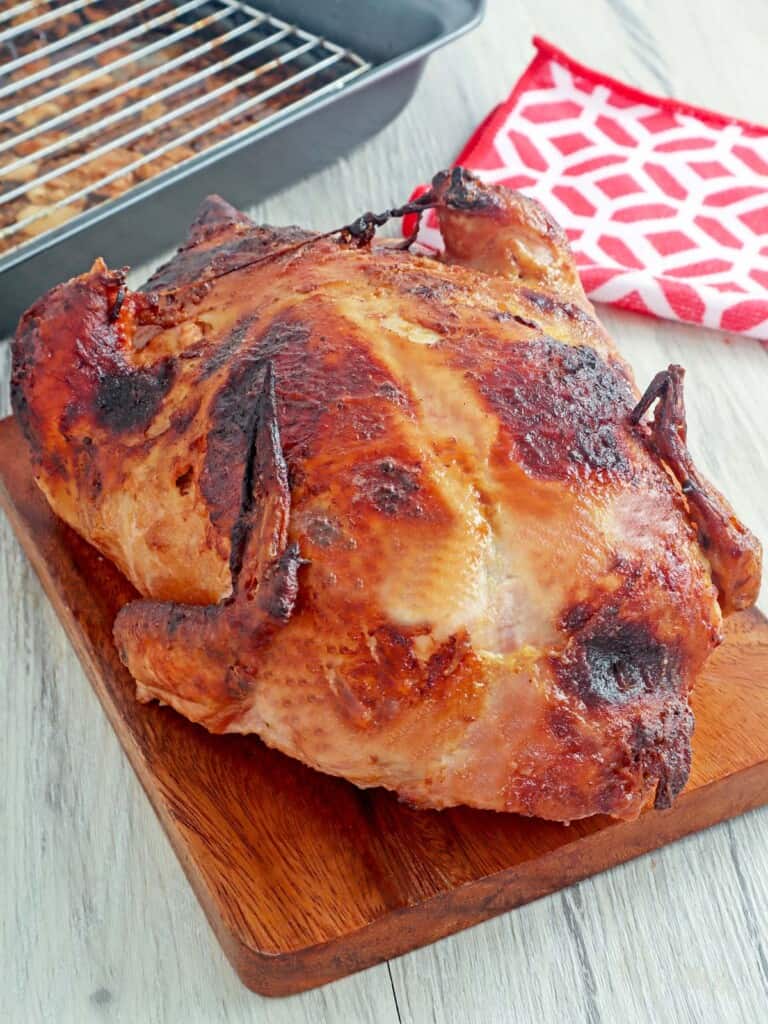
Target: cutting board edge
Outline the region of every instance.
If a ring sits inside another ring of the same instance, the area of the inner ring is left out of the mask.
[[[212,922],[227,956],[244,985],[263,996],[276,997],[300,993],[425,946],[568,887],[720,823],[750,812],[768,803],[768,759],[680,796],[670,811],[649,811],[633,822],[619,822],[527,863],[524,871],[518,866],[475,879],[416,904],[395,909],[357,930],[331,940],[275,954],[253,949],[231,932],[223,936]],[[616,856],[617,829],[627,848]],[[539,883],[531,889],[532,877]],[[421,927],[418,937],[412,933]],[[652,827],[662,823],[662,830]],[[532,874],[530,864],[537,865]]]

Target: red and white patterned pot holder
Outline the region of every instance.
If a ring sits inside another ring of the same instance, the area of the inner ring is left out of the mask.
[[[568,232],[587,294],[594,300],[657,316],[768,340],[768,130],[670,99],[652,96],[584,66],[540,38],[534,38],[537,53],[506,101],[497,106],[475,132],[455,162],[476,172],[483,180],[519,189],[541,201]],[[435,215],[431,210],[423,218],[418,241],[435,249],[442,248]],[[416,226],[413,217],[403,224],[406,235]]]

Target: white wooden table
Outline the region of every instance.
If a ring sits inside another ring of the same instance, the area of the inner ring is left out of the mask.
[[[460,1024],[508,1022],[759,1022],[768,1020],[768,808],[710,830],[469,931],[330,986],[290,999],[266,1000],[243,989],[223,957],[174,855],[6,521],[0,516],[0,670],[2,854],[0,861],[0,1020],[25,1024],[106,1021],[112,1024],[207,1024],[257,1022],[442,1022]],[[529,38],[537,31],[583,60],[637,85],[757,121],[768,122],[768,90],[765,83],[766,0],[579,0],[493,0],[482,28],[433,58],[411,105],[392,126],[344,161],[251,211],[264,221],[327,228],[406,197],[411,186],[451,160],[474,125],[507,91],[531,56]],[[673,359],[688,367],[687,392],[691,441],[702,469],[716,481],[759,535],[768,540],[768,351],[758,343],[602,310],[603,316],[643,382]],[[7,413],[8,347],[0,346],[0,412]]]

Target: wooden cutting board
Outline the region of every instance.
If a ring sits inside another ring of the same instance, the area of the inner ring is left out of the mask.
[[[695,693],[696,729],[691,783],[670,811],[648,812],[631,824],[596,818],[566,826],[516,816],[460,809],[437,812],[411,810],[382,789],[362,791],[341,780],[321,775],[247,737],[214,737],[167,708],[136,703],[132,679],[117,657],[110,632],[116,612],[136,592],[114,567],[53,515],[35,485],[15,420],[0,421],[0,499],[78,654],[96,692],[161,821],[218,938],[244,984],[264,994],[285,995],[316,986],[440,938],[705,827],[768,802],[768,621],[755,610],[730,620],[725,643],[714,656]]]

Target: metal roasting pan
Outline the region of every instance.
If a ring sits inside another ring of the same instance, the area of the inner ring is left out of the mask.
[[[200,24],[195,19],[215,14],[218,32],[242,25],[257,11],[271,25],[290,27],[292,41],[302,44],[290,52],[307,51],[340,69],[335,82],[325,73],[324,88],[307,89],[301,100],[243,127],[178,164],[146,178],[113,199],[101,200],[64,222],[0,254],[0,339],[12,333],[21,313],[49,287],[87,269],[94,257],[102,255],[110,266],[136,265],[180,241],[203,196],[216,191],[237,206],[250,206],[348,152],[385,126],[409,101],[429,54],[479,23],[486,0],[255,0],[253,5],[232,0],[192,3],[175,2],[190,26]],[[15,81],[4,72],[17,51],[0,49],[0,127],[15,98],[3,96],[3,85]],[[106,0],[78,0],[74,3],[39,6],[49,23],[67,6],[77,9]],[[99,41],[94,33],[83,42],[60,44],[55,56],[60,61]],[[10,7],[0,4],[0,39],[14,32]],[[114,33],[132,25],[124,19],[128,7],[118,5]],[[151,0],[136,4],[143,25],[152,14]],[[58,72],[44,88],[58,89],[67,78]],[[36,3],[26,0],[24,18],[36,15]],[[87,146],[99,146],[99,137],[89,129]],[[10,187],[0,181],[0,209]],[[0,169],[16,154],[0,153]],[[243,31],[237,45],[246,48],[250,37]],[[35,46],[47,44],[42,25]],[[69,123],[67,132],[78,132],[77,120]],[[159,71],[149,72],[158,77],[158,89],[164,85]],[[187,34],[186,47],[198,41]],[[243,70],[233,63],[231,75]]]

